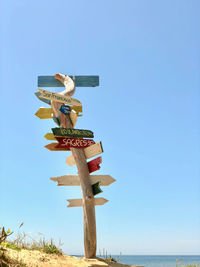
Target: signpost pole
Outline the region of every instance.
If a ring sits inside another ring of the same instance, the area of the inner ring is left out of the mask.
[[[85,257],[88,258],[92,258],[96,257],[96,227],[95,210],[95,206],[93,193],[91,184],[90,183],[90,176],[86,159],[85,154],[83,149],[71,148],[70,149],[75,160],[78,171],[79,178],[82,191],[83,201],[83,206],[84,228],[84,243]],[[69,115],[64,115],[66,116],[66,118],[63,122],[63,126],[66,128],[73,128],[72,122],[71,121]],[[52,105],[54,115],[56,116],[59,109],[59,104],[58,106],[56,102],[52,101],[51,102],[51,107]]]

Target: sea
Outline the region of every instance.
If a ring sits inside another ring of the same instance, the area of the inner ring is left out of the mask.
[[[190,256],[182,255],[168,255],[170,256],[162,255],[124,255],[120,256],[116,255],[112,255],[113,258],[118,259],[118,262],[131,265],[135,265],[149,267],[183,267],[184,265],[195,264],[199,264],[200,267],[200,255],[195,255]]]
[[[187,265],[193,264],[197,264],[198,267],[200,267],[200,255],[120,255],[112,255],[111,257],[115,258],[119,263],[127,264],[132,265],[148,267],[184,267]]]

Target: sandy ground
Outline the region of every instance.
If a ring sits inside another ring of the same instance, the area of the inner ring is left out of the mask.
[[[89,260],[84,258],[78,258],[73,256],[69,256],[65,255],[61,256],[47,254],[39,251],[29,250],[24,250],[24,249],[20,251],[19,252],[11,249],[6,249],[6,255],[7,255],[13,259],[15,259],[24,263],[29,267],[49,267],[53,266],[58,267],[101,267],[105,266],[120,267],[131,267],[129,266],[135,267],[137,266],[132,265],[127,265],[111,262],[107,262],[104,260],[98,258]]]

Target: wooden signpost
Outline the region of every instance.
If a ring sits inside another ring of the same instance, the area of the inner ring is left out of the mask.
[[[91,175],[89,174],[100,169],[99,163],[102,163],[102,158],[98,157],[88,162],[86,160],[102,153],[103,150],[101,142],[96,143],[91,139],[84,139],[86,138],[94,138],[93,132],[89,130],[73,129],[77,122],[77,117],[83,115],[78,113],[82,111],[82,105],[80,101],[71,97],[75,92],[75,87],[80,87],[99,86],[99,76],[70,76],[57,73],[55,76],[38,76],[38,87],[65,87],[65,90],[59,93],[52,92],[42,89],[37,89],[40,91],[35,94],[40,100],[49,105],[51,105],[51,108],[40,108],[35,115],[41,119],[45,119],[52,118],[60,126],[52,129],[53,133],[47,133],[44,137],[48,140],[56,140],[59,142],[50,143],[44,147],[52,151],[71,151],[72,155],[67,158],[66,163],[70,166],[76,164],[78,172],[78,175],[66,175],[49,178],[52,180],[57,182],[59,186],[80,186],[82,191],[82,199],[68,199],[69,204],[68,207],[83,207],[84,233],[84,240],[85,258],[94,258],[96,255],[96,230],[95,207],[97,205],[104,205],[108,200],[101,198],[94,198],[95,195],[102,192],[99,186],[107,186],[116,181],[110,175]]]

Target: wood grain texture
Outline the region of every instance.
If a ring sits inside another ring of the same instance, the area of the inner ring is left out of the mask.
[[[102,143],[100,142],[97,143],[89,147],[84,149],[84,151],[86,159],[88,159],[100,154],[104,152],[103,151]],[[73,156],[74,155],[71,155],[67,157],[66,162],[67,165],[72,166],[75,164],[75,160]]]
[[[72,109],[70,115],[69,115],[73,126],[74,128],[77,122],[77,113],[73,110]]]
[[[66,207],[79,207],[83,206],[83,200],[81,199],[70,199],[66,201],[70,202],[68,203],[70,204]],[[108,203],[108,200],[104,198],[94,198],[94,202],[95,206],[98,205],[104,205],[107,201]]]
[[[88,76],[76,76],[75,74],[75,86],[78,87],[94,87],[99,86],[99,76],[92,75]],[[54,76],[38,76],[38,87],[64,87],[64,86],[60,81],[56,80]],[[73,78],[73,75],[69,75],[70,78]]]
[[[54,181],[58,183],[57,186],[80,186],[80,180],[78,175],[62,175],[64,176],[52,177],[51,176],[50,180]],[[108,186],[117,180],[114,179],[114,178],[109,175],[90,175],[89,180],[91,185],[96,183],[99,182],[101,186]]]

